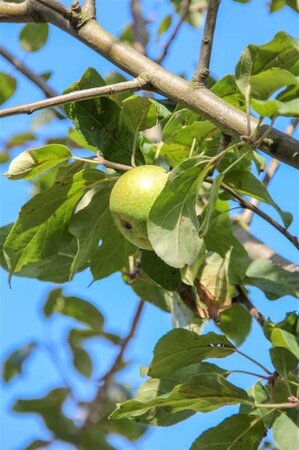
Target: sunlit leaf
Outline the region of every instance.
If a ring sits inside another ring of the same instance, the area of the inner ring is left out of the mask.
[[[0,105],[1,105],[7,101],[14,93],[16,89],[17,83],[16,79],[10,75],[7,74],[3,72],[0,72]]]
[[[35,343],[31,343],[15,351],[4,361],[2,375],[5,382],[9,382],[13,378],[18,375],[22,374],[23,365],[28,358],[31,354],[36,345]]]
[[[46,44],[48,37],[49,29],[48,24],[43,23],[39,24],[35,23],[25,24],[20,33],[20,44],[23,49],[30,52],[34,52],[42,48]]]

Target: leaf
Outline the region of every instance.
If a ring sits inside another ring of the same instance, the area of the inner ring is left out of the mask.
[[[69,390],[64,388],[56,388],[49,392],[45,397],[41,398],[26,400],[17,400],[13,407],[13,410],[20,413],[36,413],[41,416],[49,430],[53,432],[56,438],[69,442],[76,443],[77,435],[77,430],[73,422],[62,414],[62,407],[69,394]]]
[[[19,36],[20,42],[21,47],[25,50],[30,52],[34,52],[41,49],[46,43],[48,38],[49,29],[48,24],[26,24],[22,29]]]
[[[168,15],[166,16],[165,16],[161,22],[160,22],[158,30],[158,35],[160,36],[166,32],[168,30],[172,23],[172,16]]]
[[[253,62],[249,47],[248,47],[243,50],[239,61],[236,68],[236,82],[240,90],[243,94],[245,98],[247,103],[249,103],[251,91],[250,78],[253,68]]]
[[[4,103],[13,95],[15,91],[17,86],[17,82],[15,78],[3,72],[0,72],[0,106]]]
[[[275,368],[279,374],[281,374],[285,378],[286,374],[292,370],[296,369],[298,363],[298,359],[289,351],[285,348],[281,347],[270,348],[270,355],[272,363]]]
[[[215,373],[201,373],[198,375],[192,376],[185,382],[176,385],[170,391],[171,382],[163,379],[160,383],[156,381],[156,385],[161,386],[167,384],[167,393],[162,390],[162,394],[152,398],[148,398],[148,389],[149,385],[153,380],[149,380],[146,391],[137,394],[136,399],[127,401],[119,405],[116,411],[112,414],[111,418],[120,418],[127,417],[132,419],[139,418],[150,409],[160,407],[167,408],[169,413],[175,413],[186,410],[205,412],[211,411],[225,405],[229,405],[247,401],[248,397],[245,391],[227,381],[222,375]]]
[[[72,153],[66,146],[57,144],[50,144],[34,149],[26,150],[13,159],[9,166],[8,171],[3,175],[10,179],[29,179],[44,171],[49,169],[72,157]]]
[[[133,145],[133,136],[129,131],[125,125],[120,106],[108,97],[101,97],[69,104],[64,107],[67,115],[72,121],[76,129],[88,144],[99,149],[106,159],[112,161],[116,161],[119,163],[129,164]],[[73,83],[65,92],[66,93],[78,90],[104,86],[105,82],[101,76],[93,69],[89,67],[78,82]]]
[[[213,181],[211,188],[209,192],[209,200],[204,212],[203,216],[203,220],[201,221],[200,228],[199,232],[201,237],[204,237],[207,233],[210,227],[211,218],[214,210],[215,210],[217,202],[218,196],[218,195],[224,176],[223,174],[219,174]]]
[[[254,416],[238,414],[226,419],[215,427],[211,428],[203,433],[200,437],[195,440],[189,450],[215,450],[215,442],[218,450],[256,450],[260,442],[264,437],[265,431],[262,420]]]
[[[195,210],[195,206],[196,194],[210,167],[208,159],[200,157],[194,157],[185,161],[170,172],[165,186],[156,200],[150,212],[147,226],[149,239],[155,251],[160,258],[172,267],[181,268],[186,264],[190,265],[194,262],[198,255],[201,247],[201,240],[198,235],[199,228]]]
[[[280,215],[286,228],[291,224],[292,220],[292,216],[290,213],[282,211],[281,209],[275,202],[270,195],[264,184],[259,180],[251,173],[247,171],[241,171],[229,171],[225,177],[225,182],[230,186],[234,188],[238,192],[242,194],[249,195],[257,199],[274,207]]]
[[[279,449],[280,450],[293,450],[297,447],[299,439],[299,433],[298,422],[296,422],[297,417],[295,410],[293,415],[290,413],[282,413],[275,421],[273,425],[273,434],[275,442]]]
[[[125,280],[138,296],[145,301],[153,304],[159,308],[165,311],[169,312],[171,309],[171,297],[170,293],[157,284],[147,276],[145,275],[141,278],[136,278],[135,280],[131,280],[127,276],[123,276]]]
[[[228,338],[233,340],[237,346],[241,345],[247,337],[249,333],[251,328],[252,318],[250,314],[239,304],[232,304],[230,308],[224,311],[220,315],[220,321],[217,325],[225,334]]]
[[[36,139],[36,137],[33,133],[29,132],[25,132],[27,133],[18,133],[13,135],[6,143],[6,149],[9,150],[16,147],[25,145],[32,141]]]
[[[238,239],[234,235],[231,220],[229,214],[230,207],[228,202],[222,201],[218,199],[216,205],[215,209],[211,217],[209,226],[207,233],[204,237],[204,242],[206,246],[207,250],[215,252],[222,256],[223,259],[231,250],[230,256],[227,260],[227,273],[230,283],[235,284],[240,283],[243,279],[250,262],[248,255],[245,249]]]
[[[270,300],[274,300],[286,295],[290,295],[299,298],[299,280],[298,273],[294,273],[288,272],[273,264],[271,261],[267,260],[257,259],[250,264],[246,272],[246,283],[254,285],[261,289]]]
[[[163,261],[152,251],[142,251],[142,270],[151,278],[162,287],[167,290],[174,291],[180,287],[181,283],[181,275],[179,270],[169,266]]]
[[[243,95],[240,91],[237,84],[234,75],[226,75],[215,83],[212,87],[211,90],[214,94],[231,104],[244,111],[245,104],[245,100]]]
[[[212,332],[205,335],[200,336],[193,332],[182,329],[177,329],[171,331],[161,338],[156,345],[154,351],[154,356],[149,369],[149,375],[158,378],[162,378],[172,373],[172,371],[181,368],[208,358],[224,357],[235,352],[235,347],[229,342],[225,336],[216,334]]]
[[[127,126],[133,134],[136,132],[151,128],[170,115],[170,113],[167,108],[158,102],[153,99],[134,95],[129,96],[122,102],[123,108],[123,114],[124,120]]]
[[[21,209],[18,218],[6,240],[4,246],[5,257],[11,274],[14,272],[18,272],[25,267],[34,263],[38,263],[46,259],[56,256],[60,249],[64,247],[64,241],[69,239],[69,234],[67,228],[75,206],[86,190],[96,186],[102,177],[101,173],[97,170],[91,169],[86,169],[72,175],[66,176],[64,180],[56,183],[49,189],[37,195],[27,202]]]
[[[46,317],[50,317],[53,313],[57,312],[64,315],[71,317],[89,326],[93,329],[98,331],[102,329],[104,322],[103,316],[97,308],[87,301],[82,299],[78,297],[67,296],[63,295],[62,289],[57,288],[51,291],[46,301],[44,308],[44,313]]]
[[[280,115],[290,117],[295,117],[299,116],[299,103],[298,99],[294,99],[289,101],[282,102],[276,99],[263,101],[255,99],[252,99],[252,105],[256,112],[262,116],[275,117],[276,115]]]
[[[281,347],[285,348],[289,351],[298,359],[299,359],[299,343],[297,338],[292,334],[284,330],[278,328],[274,328],[272,332],[271,338],[273,347]]]
[[[82,338],[80,334],[82,330],[78,330],[72,329],[69,334],[68,341],[72,352],[73,360],[73,365],[80,373],[86,377],[91,377],[93,367],[92,360],[87,351],[81,346],[81,342]]]
[[[3,365],[3,370],[2,374],[3,378],[6,383],[8,382],[16,376],[22,374],[23,365],[36,347],[36,343],[33,342],[15,351],[11,354],[9,356],[5,361]]]
[[[271,12],[275,12],[279,10],[285,6],[288,6],[295,10],[297,12],[299,12],[299,7],[298,0],[272,0],[270,6],[270,10]]]
[[[32,450],[45,449],[49,447],[52,443],[52,441],[47,441],[39,439],[32,441],[24,450]]]

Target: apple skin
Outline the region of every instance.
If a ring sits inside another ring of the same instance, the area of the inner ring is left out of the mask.
[[[147,221],[151,207],[165,185],[168,177],[168,173],[160,167],[152,165],[145,165],[133,168],[121,176],[115,184],[111,192],[109,205],[112,216],[116,225],[125,238],[137,247],[147,250],[153,250],[148,238],[147,231]]]

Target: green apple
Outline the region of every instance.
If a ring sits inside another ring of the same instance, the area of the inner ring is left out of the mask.
[[[124,236],[132,243],[142,249],[153,250],[147,234],[147,220],[153,204],[166,183],[168,175],[166,171],[160,167],[152,165],[145,165],[133,168],[121,176],[115,184],[110,195],[110,210],[117,227]]]

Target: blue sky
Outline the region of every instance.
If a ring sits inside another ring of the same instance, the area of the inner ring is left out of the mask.
[[[7,281],[7,274],[1,270],[1,359],[11,351],[33,340],[50,339],[58,349],[60,363],[80,399],[91,399],[96,389],[95,384],[82,378],[69,368],[69,352],[59,344],[72,323],[64,319],[54,320],[47,326],[40,317],[44,298],[53,285],[32,280],[13,277],[11,290]],[[295,36],[298,26],[298,20],[293,12],[287,8],[275,14],[269,15],[265,1],[252,1],[248,6],[229,1],[222,1],[220,10],[211,65],[211,73],[218,78],[232,72],[243,48],[250,43],[259,44],[269,41],[277,31],[284,30]],[[52,27],[47,46],[35,54],[25,54],[18,45],[18,35],[21,25],[1,25],[0,42],[38,72],[54,69],[50,84],[60,92],[78,79],[89,66],[93,66],[103,75],[116,68],[79,42]],[[0,448],[4,450],[20,450],[33,439],[47,436],[44,425],[33,416],[21,416],[10,412],[9,407],[16,398],[28,398],[41,396],[54,387],[62,384],[59,374],[45,352],[37,352],[25,367],[24,376],[1,388],[2,406],[0,422]],[[139,299],[121,281],[118,274],[89,286],[91,275],[87,270],[65,286],[65,292],[87,298],[103,312],[106,319],[106,329],[125,335]],[[206,414],[198,414],[188,420],[170,428],[152,428],[137,445],[116,437],[112,439],[120,450],[184,450],[204,430],[220,421],[235,408],[229,408]],[[136,336],[126,356],[133,363],[121,373],[120,380],[131,385],[135,390],[142,382],[139,373],[139,366],[149,364],[155,342],[171,328],[171,316],[147,304]],[[201,32],[186,25],[166,60],[166,68],[191,77],[196,64]],[[298,228],[298,198],[294,193],[299,191],[298,177],[294,169],[285,166],[280,168],[271,186],[271,193],[282,209],[292,211],[295,217],[291,230],[294,234]],[[22,181],[13,182],[0,177],[0,214],[1,226],[15,220],[19,208],[29,197],[31,190],[30,185]],[[130,18],[126,0],[97,1],[101,25],[117,35]],[[254,219],[252,231],[274,249],[294,261],[298,260],[297,251],[281,235],[259,219]],[[275,302],[268,302],[258,290],[252,290],[251,298],[264,314],[274,320],[281,320],[287,311],[297,309],[295,300],[287,297]],[[115,349],[96,340],[87,347],[96,358],[94,380],[103,374],[115,356]],[[254,323],[251,336],[243,346],[243,350],[269,366],[267,348],[261,344],[261,331]],[[24,103],[42,98],[42,94],[26,79],[20,77],[16,94],[5,106]],[[25,132],[32,118],[23,115],[1,120],[0,126],[0,142],[12,133]],[[166,11],[167,1],[144,1],[144,8],[156,24]],[[252,366],[239,358],[232,357],[226,361],[219,361],[219,365],[252,370]],[[230,379],[247,389],[255,380],[251,378],[238,376]],[[2,70],[15,75],[15,71],[5,61],[0,61]],[[70,448],[64,444],[56,443],[50,450],[61,450]],[[62,133],[58,125],[48,133]],[[287,122],[282,120],[278,124],[283,128]],[[150,48],[150,54],[154,56],[154,48]],[[205,330],[212,329],[210,324]]]

